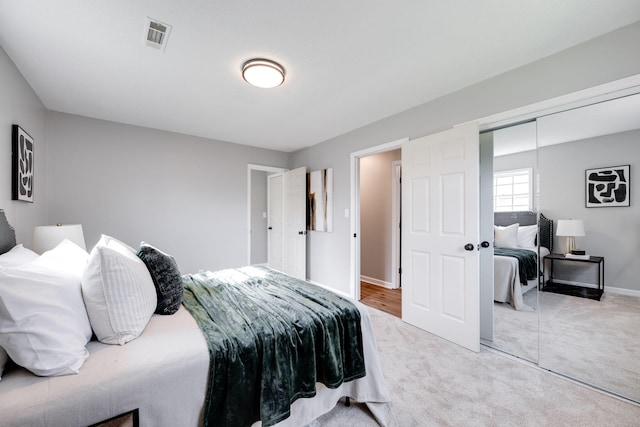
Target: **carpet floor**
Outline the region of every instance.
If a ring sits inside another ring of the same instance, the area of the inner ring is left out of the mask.
[[[607,395],[492,351],[483,348],[480,353],[475,353],[411,326],[397,318],[369,307],[380,354],[382,367],[392,398],[392,407],[398,427],[433,426],[637,426],[640,419],[640,407]],[[330,412],[313,422],[307,427],[361,427],[378,425],[363,405],[356,403],[349,407],[339,404]]]
[[[524,303],[535,311],[517,311],[508,303],[504,303],[494,302],[494,331],[493,342],[487,344],[492,347],[535,363],[538,363],[538,327],[539,323],[538,314],[538,292],[536,288],[524,294],[523,299]]]
[[[605,292],[600,301],[533,290],[524,295],[525,303],[532,307],[537,307],[538,312],[516,311],[508,304],[494,302],[494,342],[484,341],[487,345],[536,363],[545,368],[639,402],[640,399],[640,298],[636,297]]]

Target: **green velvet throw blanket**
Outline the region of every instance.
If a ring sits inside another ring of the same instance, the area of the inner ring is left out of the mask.
[[[494,248],[494,255],[515,257],[519,263],[519,278],[521,283],[526,285],[528,280],[536,279],[538,277],[537,256],[536,252],[527,249],[505,248]]]
[[[320,382],[331,388],[336,388],[344,382],[365,376],[364,356],[359,311],[351,302],[329,291],[270,269],[261,267],[238,268],[183,276],[184,290],[183,303],[196,320],[206,339],[210,356],[208,387],[205,404],[204,424],[211,426],[236,427],[248,426],[261,419],[263,426],[271,426],[289,417],[291,403],[300,397],[315,397],[315,383]]]

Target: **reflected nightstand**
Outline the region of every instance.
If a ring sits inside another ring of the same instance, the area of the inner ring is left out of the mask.
[[[549,260],[549,280],[543,286],[541,290],[545,292],[551,292],[568,295],[592,299],[599,301],[604,291],[604,257],[591,256],[587,259],[566,258],[564,254],[551,254],[544,257],[543,261],[543,279],[544,277],[544,269],[546,265],[544,261]],[[553,271],[555,263],[565,263],[567,262],[597,264],[598,268],[598,277],[597,288],[561,283],[554,281]]]

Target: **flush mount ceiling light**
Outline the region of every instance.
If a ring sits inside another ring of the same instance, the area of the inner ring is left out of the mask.
[[[285,74],[284,68],[276,62],[265,59],[251,59],[243,64],[242,69],[242,73],[243,79],[252,85],[261,88],[273,88],[279,86],[284,82]]]

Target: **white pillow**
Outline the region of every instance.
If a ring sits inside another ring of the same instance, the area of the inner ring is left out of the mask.
[[[536,248],[536,239],[537,235],[538,227],[537,225],[530,225],[528,226],[519,226],[517,233],[517,246],[521,248]]]
[[[103,235],[90,254],[88,263],[82,277],[82,285],[83,297],[92,327],[99,341],[109,344],[118,344],[123,345],[141,334],[155,310],[157,303],[156,290],[149,272],[141,259],[137,257],[134,249],[112,237]]]
[[[73,374],[77,373],[89,354],[85,347],[91,336],[91,330],[81,293],[80,282],[74,274],[65,271],[31,263],[23,266],[0,270],[0,346],[4,348],[14,362],[40,376],[51,376]]]
[[[24,247],[22,244],[18,244],[10,250],[4,254],[0,255],[0,267],[4,268],[8,268],[15,267],[26,264],[38,258],[38,254],[29,249]]]
[[[5,350],[1,347],[0,348],[0,381],[5,367],[9,359],[7,354]]]
[[[518,223],[507,226],[494,226],[494,247],[511,248],[517,248],[518,244],[517,239],[517,235],[519,224]]]
[[[62,270],[74,275],[80,284],[81,277],[86,267],[89,255],[86,251],[72,241],[66,239],[61,242],[53,249],[44,253],[31,264],[49,267]]]

